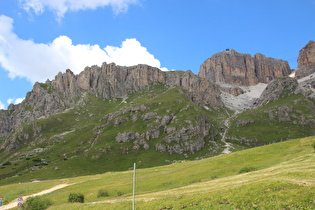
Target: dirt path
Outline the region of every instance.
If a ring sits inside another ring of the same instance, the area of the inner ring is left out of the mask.
[[[221,140],[225,145],[225,147],[223,151],[222,150],[222,154],[228,154],[232,152],[231,149],[233,149],[233,147],[230,143],[226,141],[226,135],[230,127],[231,120],[235,118],[237,116],[237,112],[236,112],[231,116],[230,116],[225,120],[224,124],[226,127],[222,136]]]
[[[26,196],[23,196],[23,199],[25,203],[25,200],[29,197],[39,196],[42,195],[47,194],[49,193],[68,186],[71,184],[61,184],[59,185],[58,185],[52,188],[42,191],[38,193]],[[18,203],[17,199],[12,201],[8,204],[0,207],[0,210],[5,210],[17,207]]]

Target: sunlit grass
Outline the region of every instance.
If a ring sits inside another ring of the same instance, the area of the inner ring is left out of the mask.
[[[183,208],[188,209],[315,209],[315,198],[313,193],[315,189],[315,153],[311,145],[315,142],[315,137],[308,137],[247,150],[197,161],[190,161],[152,168],[137,170],[137,209],[157,209],[168,208],[179,209]],[[65,182],[73,185],[64,188],[53,192],[45,196],[55,203],[50,209],[131,209],[132,179],[133,171],[129,171],[71,178],[67,180],[60,180],[40,182],[42,188],[23,193],[28,194]],[[0,191],[4,197],[12,198],[24,189],[36,186],[40,183],[20,183],[22,184],[4,186],[0,187]],[[68,195],[74,192],[83,193],[86,199],[84,204],[67,204]],[[254,167],[255,171],[239,174],[240,170],[245,167]],[[100,189],[108,191],[109,197],[97,197]],[[123,196],[119,196],[118,192],[123,192]]]
[[[314,126],[314,120],[315,112],[313,106],[314,106],[313,102],[301,94],[295,94],[288,96],[279,98],[278,100],[270,102],[266,105],[242,112],[235,119],[232,123],[227,135],[229,137],[235,137],[239,139],[244,138],[248,140],[257,140],[256,142],[252,142],[250,146],[256,146],[279,142],[286,140],[300,138],[315,135]],[[280,118],[284,116],[284,114],[280,115],[280,107],[291,107],[292,109],[289,113],[290,120],[280,120]],[[247,125],[237,125],[237,120],[251,120],[255,122]],[[303,123],[300,119],[304,119],[307,123]],[[273,115],[273,119],[269,118]]]

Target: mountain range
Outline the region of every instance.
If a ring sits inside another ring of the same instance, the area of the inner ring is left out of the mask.
[[[244,149],[302,137],[315,135],[315,42],[311,40],[299,53],[297,70],[292,70],[286,61],[267,57],[259,53],[253,56],[228,49],[213,55],[201,64],[198,76],[190,71],[161,71],[160,69],[140,64],[135,66],[127,67],[104,63],[100,66],[87,67],[77,76],[69,69],[44,83],[35,83],[32,91],[28,92],[23,102],[16,105],[11,104],[7,110],[0,110],[0,154],[1,160],[0,181],[10,182],[75,176],[113,171],[128,170],[135,161],[140,168],[167,164],[178,161],[200,159]]]

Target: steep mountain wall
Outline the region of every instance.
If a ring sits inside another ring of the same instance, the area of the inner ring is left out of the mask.
[[[295,76],[299,79],[307,76],[315,72],[315,42],[313,41],[309,41],[307,45],[305,46],[300,50],[298,60],[297,59],[298,65],[298,69]]]
[[[234,85],[243,86],[250,86],[255,85],[259,83],[267,83],[276,78],[277,78],[289,75],[291,71],[287,61],[277,59],[269,58],[257,52],[254,57],[248,54],[243,54],[239,53],[234,50],[228,50],[215,54],[206,60],[200,67],[199,77],[206,78],[213,82],[226,83]]]
[[[173,86],[179,86],[184,88],[188,97],[195,103],[199,105],[208,105],[212,107],[218,107],[222,105],[218,87],[206,79],[201,78],[189,71],[183,72],[164,72],[156,68],[145,65],[140,65],[129,67],[118,66],[113,63],[109,64],[104,63],[101,67],[96,66],[88,67],[78,75],[74,75],[72,71],[68,70],[64,73],[60,73],[51,81],[47,80],[46,83],[36,83],[32,91],[28,92],[25,99],[21,104],[9,106],[8,110],[0,113],[0,138],[3,137],[20,128],[23,122],[34,120],[42,117],[46,117],[52,114],[60,113],[69,108],[73,107],[85,93],[89,93],[99,97],[107,99],[114,98],[121,98],[125,97],[129,94],[153,84],[163,84]]]
[[[216,107],[222,105],[217,86],[207,80],[200,78],[190,71],[182,72],[164,72],[156,68],[145,65],[140,65],[129,67],[116,66],[115,64],[108,64],[104,63],[101,67],[94,66],[90,68],[87,68],[77,76],[77,85],[74,85],[84,90],[93,92],[96,96],[106,98],[121,98],[126,96],[130,93],[141,89],[146,86],[160,83],[172,86],[180,86],[187,90],[187,93],[193,102],[199,105],[208,105]]]

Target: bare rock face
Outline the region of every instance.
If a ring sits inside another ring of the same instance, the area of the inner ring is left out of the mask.
[[[307,45],[302,48],[299,53],[298,64],[299,67],[306,66],[313,66],[315,63],[315,42],[311,40],[312,41],[309,41]]]
[[[10,105],[8,109],[0,112],[0,138],[7,136],[20,128],[24,122],[47,117],[50,115],[60,113],[72,107],[76,104],[84,103],[86,94],[91,94],[104,99],[119,98],[123,98],[150,85],[160,84],[164,84],[172,87],[179,86],[185,89],[185,93],[190,100],[196,104],[201,106],[206,105],[214,107],[218,107],[223,105],[220,96],[220,92],[219,87],[206,79],[198,77],[190,71],[182,72],[164,72],[157,68],[146,65],[139,65],[128,67],[118,66],[113,63],[110,64],[104,63],[101,67],[97,66],[87,67],[78,75],[76,75],[69,69],[64,73],[58,73],[53,81],[48,80],[44,83],[35,83],[32,91],[28,92],[23,103],[16,105]],[[7,147],[12,144],[9,141],[2,143],[2,147]],[[125,119],[118,119],[115,124],[123,123]],[[139,107],[139,111],[147,108],[145,107]],[[13,139],[12,142],[17,142]]]
[[[282,94],[291,95],[296,94],[296,92],[295,92],[298,86],[298,83],[296,79],[288,77],[284,78],[280,78],[276,79],[269,83],[265,90],[263,92],[261,96],[256,103],[257,103],[257,106],[261,106],[266,104],[272,101],[274,101],[280,98]]]
[[[187,95],[194,102],[199,105],[204,105],[206,104],[217,107],[222,105],[222,103],[219,94],[219,90],[217,86],[205,79],[200,78],[196,75],[189,71],[183,73],[175,72],[163,72],[157,68],[152,67],[145,65],[140,65],[129,67],[116,66],[114,63],[108,64],[104,63],[101,67],[96,66],[88,67],[76,77],[78,88],[73,90],[75,91],[79,89],[88,91],[94,94],[98,97],[102,97],[107,99],[112,98],[122,98],[133,92],[137,91],[149,85],[160,84],[164,84],[172,86],[180,86],[187,90]]]
[[[206,78],[213,82],[224,83],[240,86],[250,86],[255,85],[259,83],[268,83],[273,79],[289,75],[291,71],[287,61],[282,60],[278,59],[269,58],[257,52],[254,57],[248,54],[243,54],[239,53],[234,50],[229,50],[212,55],[212,57],[207,59],[200,67],[199,77]]]
[[[210,132],[212,125],[207,119],[206,115],[199,115],[197,124],[195,126],[191,124],[186,127],[184,127],[177,129],[174,127],[170,127],[164,126],[164,131],[167,135],[158,143],[155,146],[156,151],[163,152],[167,152],[170,154],[182,154],[186,152],[193,154],[198,151],[204,148],[207,140],[214,138]]]
[[[295,75],[297,79],[299,79],[307,76],[315,72],[315,42],[313,41],[309,41],[307,45],[302,48],[299,53],[298,62],[298,68]]]

